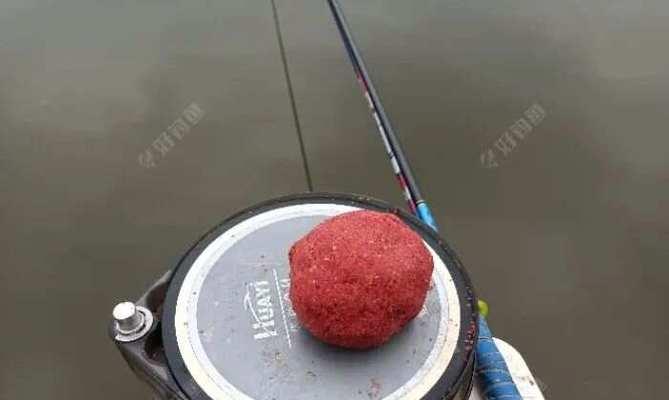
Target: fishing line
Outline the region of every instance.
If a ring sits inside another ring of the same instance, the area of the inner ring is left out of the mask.
[[[297,109],[292,82],[288,65],[284,42],[277,8],[275,0],[271,0],[273,16],[278,44],[288,91],[289,99],[293,116],[299,146],[308,189],[311,193],[314,190],[313,181],[309,166],[300,122]]]

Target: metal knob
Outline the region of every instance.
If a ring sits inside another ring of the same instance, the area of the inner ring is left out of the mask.
[[[113,310],[113,317],[117,324],[118,331],[125,334],[132,333],[140,329],[144,323],[144,316],[137,309],[134,303],[130,302],[122,302],[115,306]]]
[[[125,342],[133,341],[143,336],[149,331],[153,324],[153,317],[151,312],[143,307],[139,307],[131,302],[122,302],[115,306],[112,313],[115,323],[116,339]]]

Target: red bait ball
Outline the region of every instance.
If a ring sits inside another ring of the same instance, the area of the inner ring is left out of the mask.
[[[365,349],[380,345],[387,341],[418,314],[424,303],[429,286],[433,269],[433,258],[420,237],[393,214],[370,211],[357,211],[336,216],[322,223],[293,245],[289,253],[291,282],[290,297],[294,309],[301,324],[316,337],[327,343],[348,348]]]

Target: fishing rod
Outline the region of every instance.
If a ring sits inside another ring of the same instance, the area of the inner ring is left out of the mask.
[[[438,232],[438,227],[429,207],[422,195],[399,140],[386,113],[361,54],[354,41],[350,29],[338,0],[327,0],[358,81],[368,102],[379,133],[383,141],[393,169],[411,211],[422,221]],[[504,359],[496,345],[484,315],[480,315],[478,320],[479,338],[476,347],[477,366],[476,370],[484,396],[490,400],[502,399],[507,400],[522,400]]]
[[[391,124],[376,90],[372,82],[366,66],[361,55],[354,42],[340,5],[337,1],[328,1],[359,83],[365,95],[391,163],[393,170],[400,185],[410,210],[422,218],[437,231],[437,226],[429,207],[423,198],[406,156]]]

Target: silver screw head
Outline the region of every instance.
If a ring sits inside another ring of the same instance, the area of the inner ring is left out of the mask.
[[[123,302],[116,305],[113,310],[113,317],[116,322],[117,330],[121,333],[126,334],[130,334],[141,330],[144,325],[144,315],[138,311],[134,303],[130,302]]]

